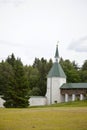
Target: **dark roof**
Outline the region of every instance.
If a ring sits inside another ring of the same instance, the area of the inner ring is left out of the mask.
[[[87,88],[87,83],[68,83],[64,84],[59,88],[64,89],[71,89],[80,88],[78,89],[82,88],[80,89],[85,88]]]
[[[66,76],[61,66],[58,62],[55,62],[52,67],[47,76],[48,77],[61,77],[66,78]]]
[[[59,58],[58,46],[58,44],[56,47],[55,58]]]

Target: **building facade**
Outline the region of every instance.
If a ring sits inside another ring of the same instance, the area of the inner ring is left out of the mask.
[[[60,64],[59,63],[59,58],[58,45],[56,46],[55,61],[51,69],[48,74],[47,79],[47,91],[46,95],[47,99],[47,104],[51,104],[63,102],[73,101],[78,100],[82,100],[86,99],[87,95],[87,83],[66,83],[66,76]]]
[[[47,76],[47,91],[46,95],[47,99],[47,104],[50,104],[59,103],[63,101],[63,95],[62,97],[60,88],[65,82],[66,84],[66,76],[60,64],[59,63],[59,56],[58,49],[58,45],[56,46],[55,61],[52,67]]]

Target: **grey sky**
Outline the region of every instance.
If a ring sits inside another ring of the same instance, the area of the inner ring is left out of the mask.
[[[82,64],[85,59],[86,61],[87,53],[87,0],[0,0],[0,59],[2,59],[6,57],[12,53],[13,52],[14,53],[16,57],[20,57],[22,60],[24,64],[32,64],[33,62],[35,57],[39,58],[43,57],[47,59],[54,58],[54,56],[56,44],[58,40],[60,41],[59,46],[59,54],[65,59],[75,60],[78,64]]]
[[[76,40],[77,41],[71,41],[73,42],[69,45],[68,49],[73,50],[77,52],[87,52],[87,36],[84,37]]]

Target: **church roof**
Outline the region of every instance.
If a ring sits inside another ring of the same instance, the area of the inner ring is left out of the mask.
[[[59,58],[58,46],[58,44],[56,47],[55,58]]]
[[[66,78],[66,76],[61,66],[58,62],[55,62],[52,67],[47,76],[48,77],[59,77]]]
[[[52,67],[47,76],[48,77],[59,77],[66,78],[66,76],[60,64],[59,63],[59,58],[58,45],[56,47],[55,57],[55,61]]]
[[[59,88],[64,89],[75,89],[80,88],[78,89],[83,88],[87,88],[87,83],[66,83],[64,84]]]

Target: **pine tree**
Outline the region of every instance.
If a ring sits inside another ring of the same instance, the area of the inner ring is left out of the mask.
[[[10,84],[6,89],[6,92],[4,93],[3,100],[4,98],[6,102],[4,104],[5,107],[13,107],[17,108],[24,107],[28,107],[29,103],[28,98],[29,100],[28,91],[28,86],[27,79],[25,75],[23,65],[20,59],[15,59],[14,55],[12,53],[11,57],[6,60],[12,67],[13,71],[13,77],[10,81],[9,80]]]

